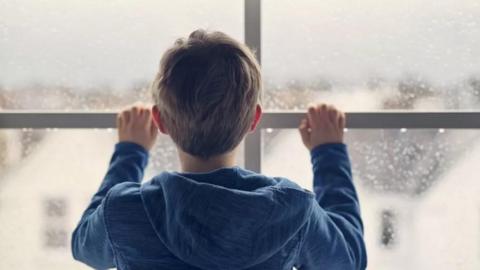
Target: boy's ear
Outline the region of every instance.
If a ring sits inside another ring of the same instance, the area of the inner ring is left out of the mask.
[[[152,114],[153,120],[155,124],[160,131],[162,133],[168,135],[168,132],[165,126],[160,112],[157,105],[154,105],[152,108]]]
[[[261,119],[262,115],[262,108],[260,104],[257,104],[256,107],[254,117],[252,124],[250,128],[250,132],[256,131],[255,130]]]

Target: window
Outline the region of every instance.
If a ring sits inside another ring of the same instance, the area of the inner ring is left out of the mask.
[[[290,178],[306,188],[311,188],[309,158],[294,130],[307,104],[314,101],[332,102],[349,112],[347,137],[364,218],[370,269],[478,269],[480,265],[480,232],[478,222],[478,174],[475,167],[479,160],[480,98],[480,56],[477,49],[480,44],[480,5],[477,0],[365,1],[264,0],[138,1],[23,1],[2,1],[0,13],[0,220],[5,221],[0,229],[2,258],[0,269],[86,269],[72,260],[67,239],[104,173],[115,141],[114,111],[134,100],[149,100],[148,85],[156,70],[161,53],[176,39],[199,27],[222,30],[245,42],[256,50],[261,61],[265,79],[264,106],[267,110],[258,132],[248,137],[238,159],[249,169]],[[162,170],[174,170],[180,168],[170,139],[161,136],[153,152],[145,179]]]
[[[97,110],[116,109],[128,104],[133,100],[150,101],[150,94],[147,89],[157,70],[160,58],[165,49],[171,46],[176,38],[187,36],[193,29],[202,28],[220,30],[227,32],[243,41],[243,1],[202,0],[196,1],[181,0],[177,1],[157,1],[153,0],[133,1],[98,1],[92,0],[48,1],[24,0],[22,1],[2,1],[0,12],[0,100],[0,108],[7,109]]]
[[[282,0],[262,0],[262,64],[265,77],[265,102],[268,109],[295,109],[304,108],[310,102],[317,100],[333,102],[348,110],[373,110],[406,109],[411,110],[480,109],[480,53],[476,49],[480,44],[480,3],[476,0],[440,0],[377,1],[373,0],[357,2],[348,1]]]
[[[1,252],[0,269],[88,269],[71,258],[70,243],[70,236],[92,196],[97,190],[106,172],[112,151],[118,135],[111,129],[1,129],[0,136],[2,159],[0,159],[0,218],[2,225],[0,229],[0,248]],[[169,137],[160,135],[154,148],[151,152],[149,163],[143,180],[148,180],[161,170],[179,170],[179,164],[174,146]],[[243,164],[242,151],[238,159],[239,164]]]
[[[3,158],[0,164],[0,217],[2,224],[0,231],[2,259],[0,263],[0,269],[87,269],[80,264],[72,261],[70,247],[70,236],[82,213],[104,176],[116,138],[116,133],[107,129],[24,129],[5,129],[0,131],[0,141],[4,144],[1,148]],[[174,147],[169,138],[161,135],[152,154],[145,178],[150,178],[155,171],[179,169]]]
[[[353,167],[354,180],[360,199],[361,210],[365,228],[365,238],[369,260],[369,269],[474,269],[480,266],[480,260],[477,254],[480,250],[477,210],[480,203],[478,181],[480,174],[477,169],[480,158],[480,130],[453,130],[449,129],[429,130],[422,129],[412,130],[368,130],[356,129],[346,132],[346,138]],[[312,175],[309,154],[302,144],[299,134],[296,130],[280,129],[266,129],[263,133],[263,148],[262,171],[271,176],[282,176],[293,180],[305,188],[312,190]]]

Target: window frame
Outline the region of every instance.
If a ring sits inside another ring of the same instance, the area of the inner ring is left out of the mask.
[[[437,111],[433,112],[385,111],[377,111],[375,112],[347,112],[347,128],[358,129],[480,129],[480,111]],[[0,129],[70,128],[100,129],[115,128],[116,112],[82,111],[63,112],[53,111],[0,111]],[[305,113],[300,111],[278,112],[268,111],[263,114],[261,123],[255,132],[249,134],[245,140],[245,168],[254,171],[261,172],[262,158],[262,130],[269,128],[287,129],[296,128]],[[244,28],[245,43],[255,51],[257,58],[261,63],[261,0],[244,0]]]

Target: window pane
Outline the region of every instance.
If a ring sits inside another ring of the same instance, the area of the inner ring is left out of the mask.
[[[295,0],[264,0],[262,11],[262,51],[266,93],[265,104],[268,109],[291,109],[304,108],[310,102],[317,100],[333,102],[348,110],[399,109],[435,110],[452,109],[480,109],[480,2],[476,0],[408,0],[404,1],[396,0],[381,1],[373,0],[355,2],[344,0],[337,1]]]
[[[186,36],[195,29],[202,28],[223,31],[243,41],[243,0],[224,1],[220,0],[208,0],[190,1],[186,0],[168,1],[145,0],[141,1],[101,1],[91,0],[53,1],[22,0],[18,1],[0,1],[0,108],[15,109],[59,109],[63,110],[76,109],[116,109],[135,100],[150,100],[150,95],[146,89],[158,68],[160,58],[166,48],[172,45],[175,39]]]
[[[94,193],[98,188],[105,173],[116,139],[116,130],[91,130],[0,130],[0,215],[1,224],[0,233],[0,248],[1,252],[0,269],[88,269],[72,259],[70,248],[70,236],[82,213]],[[169,138],[161,136],[152,154],[145,178],[146,181],[156,172],[163,170],[171,170],[179,168],[174,147]]]
[[[82,213],[103,179],[117,137],[116,130],[90,130],[84,129],[52,130],[30,129],[26,130],[0,130],[0,250],[1,254],[0,269],[88,269],[72,259],[70,248],[70,236]],[[164,170],[179,170],[179,165],[175,147],[168,136],[160,136],[151,154],[144,181]],[[239,164],[243,164],[243,153],[243,149],[239,154]]]
[[[370,269],[396,270],[401,269],[480,269],[480,263],[480,210],[480,188],[478,166],[480,159],[480,132],[472,130],[349,130],[346,135],[353,167],[354,179],[359,196],[365,228],[365,233]],[[263,171],[266,175],[287,177],[308,189],[312,190],[312,174],[308,151],[303,146],[297,130],[266,129],[263,133],[264,144]]]

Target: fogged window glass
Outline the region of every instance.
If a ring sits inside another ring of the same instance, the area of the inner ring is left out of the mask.
[[[91,198],[98,188],[106,172],[117,135],[115,130],[84,130],[80,129],[70,130],[0,130],[0,240],[0,248],[1,254],[0,269],[88,269],[80,263],[73,260],[70,249],[70,240],[71,234]],[[160,136],[152,152],[144,180],[148,180],[154,175],[163,170],[177,170],[179,166],[174,145],[168,137]]]
[[[82,264],[73,260],[70,249],[71,234],[93,195],[98,189],[107,169],[117,138],[117,130],[111,129],[0,129],[0,252],[1,256],[0,269],[18,269],[22,270],[37,269],[88,269]],[[180,166],[177,156],[176,147],[167,135],[159,135],[156,144],[150,152],[149,163],[145,171],[144,182],[163,171],[179,170]],[[237,155],[239,165],[243,166],[243,149]]]
[[[348,130],[346,138],[352,163],[354,180],[360,199],[361,210],[365,227],[365,236],[369,260],[369,269],[395,270],[400,269],[480,269],[480,228],[479,224],[480,188],[478,165],[480,161],[480,132],[475,130],[395,130]],[[263,149],[262,172],[272,176],[285,176],[308,189],[312,189],[312,173],[309,153],[302,144],[298,131],[292,130],[267,129],[263,133]]]
[[[53,1],[19,0],[19,1],[0,1],[0,109],[59,109],[63,110],[76,109],[86,110],[93,109],[116,109],[135,100],[151,100],[147,88],[158,68],[159,60],[165,49],[172,45],[177,38],[185,37],[194,30],[200,28],[223,31],[238,39],[243,41],[243,1],[202,0],[196,1],[183,0],[171,1],[142,0],[138,1],[126,1],[110,0],[106,1],[86,0]]]
[[[359,1],[337,0],[318,1],[314,0],[262,0],[262,61],[266,90],[265,105],[271,109],[294,109],[305,108],[311,101],[326,101],[333,102],[348,110],[397,109],[419,110],[468,109],[480,109],[480,11],[480,2],[476,0],[389,0],[385,1],[375,0]]]

